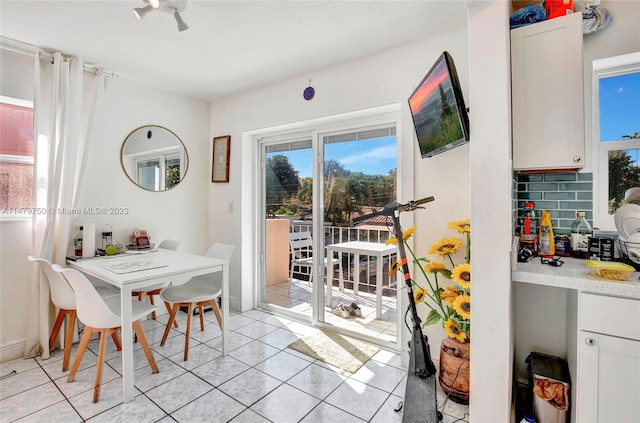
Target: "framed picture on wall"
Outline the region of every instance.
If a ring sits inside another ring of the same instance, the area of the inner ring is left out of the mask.
[[[220,136],[213,138],[212,167],[212,183],[218,183],[229,182],[229,169],[230,147],[230,135],[223,136]]]

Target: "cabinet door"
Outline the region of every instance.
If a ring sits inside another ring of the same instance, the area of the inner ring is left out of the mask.
[[[577,169],[584,167],[584,119],[582,13],[577,13],[511,30],[513,155],[513,170]]]
[[[577,398],[578,405],[576,421],[585,422],[613,423],[640,422],[640,341],[631,340],[584,331],[580,331],[579,340],[579,352]],[[622,321],[618,324],[633,324]]]

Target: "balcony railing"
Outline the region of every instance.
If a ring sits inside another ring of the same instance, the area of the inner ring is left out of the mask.
[[[392,236],[386,226],[374,225],[364,225],[357,227],[342,227],[326,224],[324,228],[324,245],[353,241],[378,242],[383,243]],[[360,262],[358,266],[354,265],[355,258],[353,254],[342,254],[343,279],[346,289],[353,289],[354,282],[359,277],[360,283],[358,287],[358,291],[374,293],[376,288],[376,264],[375,257],[360,256]],[[397,258],[395,254],[383,262],[383,291],[381,295],[395,297],[396,293],[396,277],[390,277],[388,273]],[[292,231],[296,232],[307,231],[313,231],[312,221],[292,220],[290,226]],[[326,276],[332,280],[332,285],[337,287],[339,283],[339,273],[337,266],[333,273]]]

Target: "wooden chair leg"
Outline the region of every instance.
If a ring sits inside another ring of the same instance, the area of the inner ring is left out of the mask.
[[[165,301],[164,302],[165,306],[167,310],[168,314],[171,314],[171,307],[169,303]],[[173,324],[176,328],[178,328],[178,324],[177,320],[174,319]]]
[[[188,353],[190,336],[191,324],[193,313],[193,311],[194,303],[189,303],[188,306],[188,313],[187,324],[185,341],[184,356],[183,361],[187,361],[188,359]]]
[[[219,325],[221,329],[223,328],[221,312],[216,299],[212,299],[210,303],[212,306],[215,315]]]
[[[101,388],[101,383],[103,372],[105,354],[107,339],[114,329],[100,329],[99,349],[98,353],[94,386],[93,403],[97,403],[99,400]]]
[[[114,330],[111,334],[111,338],[112,338],[115,345],[118,351],[122,351],[122,347],[116,330]]]
[[[170,331],[172,323],[174,320],[176,315],[179,308],[179,303],[175,303],[172,308],[170,312],[169,319],[164,332],[163,337],[160,344],[162,346],[164,345]]]
[[[73,341],[73,334],[75,325],[76,317],[76,310],[72,310],[67,312],[67,321],[66,334],[65,339],[62,371],[65,372],[69,369],[69,365],[71,352],[71,348]]]
[[[155,296],[151,295],[149,297],[151,305],[154,305],[155,307],[154,297]],[[156,320],[156,311],[153,311],[151,315],[152,319],[155,320]]]
[[[60,309],[58,312],[49,340],[49,350],[51,351],[52,350],[54,345],[60,329],[65,317],[68,312],[67,310]]]
[[[198,304],[199,312],[199,316],[201,331],[204,331],[204,308],[202,303],[200,303]]]
[[[151,368],[153,373],[155,374],[159,372],[153,353],[151,350],[142,327],[140,320],[136,320],[132,325],[135,332],[138,336],[139,341],[147,359]],[[170,328],[172,326],[168,325],[166,326]]]
[[[81,363],[82,359],[87,347],[91,337],[92,333],[97,330],[86,325],[74,360],[67,380],[68,383],[73,381]]]

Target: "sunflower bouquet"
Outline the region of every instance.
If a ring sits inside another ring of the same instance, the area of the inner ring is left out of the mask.
[[[424,303],[430,310],[423,324],[425,326],[442,322],[443,327],[448,336],[462,343],[470,342],[470,301],[471,276],[470,259],[470,219],[462,221],[453,221],[448,223],[448,227],[466,238],[465,253],[465,259],[463,263],[456,264],[452,256],[463,248],[463,242],[459,237],[443,238],[429,248],[428,254],[438,257],[432,261],[425,257],[417,257],[414,252],[406,242],[418,228],[411,227],[403,232],[402,236],[405,249],[410,253],[414,263],[418,265],[426,283],[421,284],[412,278],[411,282],[415,304]],[[396,263],[389,272],[392,277],[398,270],[402,271],[400,264]],[[453,280],[453,285],[444,287],[439,278]],[[396,244],[398,240],[394,237],[387,241],[388,244]]]

